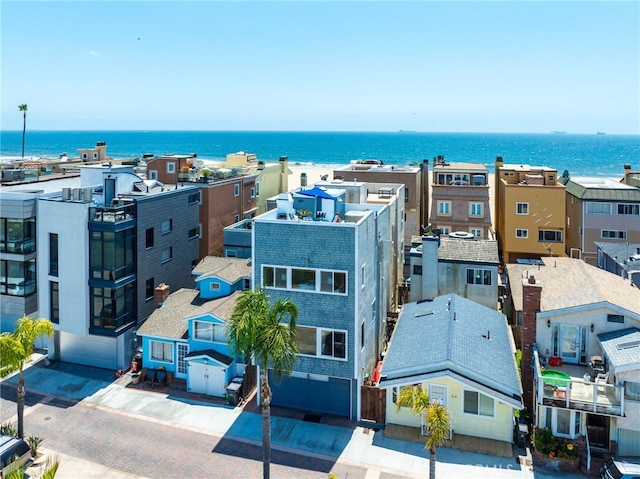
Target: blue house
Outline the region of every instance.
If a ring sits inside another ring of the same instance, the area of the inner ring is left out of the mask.
[[[155,369],[162,367],[176,378],[186,380],[187,390],[208,395],[222,397],[226,395],[226,388],[233,379],[244,374],[244,364],[236,362],[227,339],[227,322],[233,310],[237,297],[250,286],[250,268],[246,259],[206,257],[193,269],[197,289],[181,289],[169,295],[137,331],[142,340],[143,354],[143,367]]]
[[[392,185],[397,194],[382,198],[369,192],[365,182],[342,182],[279,196],[274,209],[253,219],[253,278],[256,288],[265,288],[271,300],[288,299],[298,306],[297,326],[299,354],[291,374],[271,383],[273,395],[271,404],[322,414],[345,416],[358,421],[361,416],[361,387],[373,373],[385,345],[388,313],[397,311],[397,288],[403,265],[403,228],[404,214],[403,185]]]

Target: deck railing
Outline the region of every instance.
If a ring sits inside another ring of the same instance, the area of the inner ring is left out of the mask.
[[[593,382],[589,379],[567,379],[551,378],[542,376],[538,355],[534,351],[534,376],[536,384],[537,398],[537,403],[544,405],[620,417],[624,416],[624,386]]]

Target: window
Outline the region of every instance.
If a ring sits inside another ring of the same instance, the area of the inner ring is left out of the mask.
[[[612,215],[612,203],[587,202],[586,207],[586,214],[593,214]]]
[[[225,256],[228,257],[237,257],[237,250],[227,249],[225,251]]]
[[[525,202],[517,202],[516,205],[516,214],[523,215],[528,215],[529,213],[529,204]]]
[[[293,289],[316,290],[315,279],[315,270],[299,269],[291,269],[291,288]]]
[[[250,194],[251,198],[255,198],[256,196],[256,191],[255,187],[252,187],[250,190]]]
[[[239,184],[235,184],[234,187],[234,196],[239,196],[240,192],[240,186]]]
[[[640,383],[636,382],[626,381],[624,382],[625,390],[625,400],[640,401]]]
[[[606,239],[620,239],[625,240],[627,237],[627,232],[625,231],[609,230],[601,230],[601,238]]]
[[[480,269],[469,268],[467,271],[467,284],[488,285],[492,285],[491,278],[491,270],[487,269]]]
[[[172,219],[168,219],[161,222],[161,234],[165,234],[170,232],[171,230],[172,232]]]
[[[226,325],[202,321],[194,321],[194,331],[195,339],[211,342],[226,343],[227,341],[227,329]]]
[[[612,314],[608,314],[607,317],[607,322],[622,323],[624,323],[624,315]]]
[[[392,389],[392,402],[397,405],[397,399],[401,391],[408,388],[413,388],[419,386],[417,383],[412,385],[408,385],[397,387],[399,386],[394,386]],[[403,407],[409,407],[407,406],[400,406]]]
[[[441,215],[449,215],[451,214],[450,210],[451,208],[451,202],[447,201],[438,201],[438,214]]]
[[[256,191],[256,197],[259,197],[260,195],[260,183],[256,183],[256,187],[255,185]]]
[[[262,286],[265,288],[272,288],[298,290],[334,294],[346,294],[346,285],[347,279],[346,272],[314,269],[307,269],[267,266],[263,266],[262,271]]]
[[[482,230],[480,229],[476,229],[472,228],[470,231],[471,234],[473,234],[474,238],[481,238],[482,236]]]
[[[346,273],[342,272],[332,271],[321,271],[320,274],[321,281],[320,282],[320,291],[330,293],[340,293],[344,294],[346,291]]]
[[[132,282],[118,288],[98,287],[90,287],[91,316],[90,332],[97,334],[103,334],[106,329],[110,334],[117,329],[136,321],[136,283]]]
[[[482,217],[483,215],[482,203],[470,203],[470,207],[469,214],[471,216]]]
[[[404,199],[405,203],[408,203],[409,201],[409,192],[408,188],[405,187],[404,190]]]
[[[441,233],[444,235],[449,235],[450,231],[450,227],[446,226],[440,226]]]
[[[526,229],[516,229],[516,237],[519,238],[528,238],[528,230]]]
[[[146,249],[152,248],[154,245],[154,228],[148,228],[147,230],[146,228],[145,236],[146,240],[145,245]]]
[[[218,282],[211,282],[210,285],[210,291],[220,291],[220,283]]]
[[[98,157],[98,155],[95,151],[93,154],[93,159],[97,159]]]
[[[320,329],[321,345],[321,356],[326,356],[335,358],[346,359],[346,331],[339,331]]]
[[[286,268],[272,267],[268,266],[264,266],[262,279],[263,287],[267,288],[268,287],[286,289],[287,285],[288,273]]]
[[[433,384],[429,384],[428,389],[428,395],[431,402],[437,403],[446,406],[447,404],[447,387],[442,385]]]
[[[240,216],[239,214],[235,214],[234,217],[234,223],[238,223],[240,220]]]
[[[167,165],[167,170],[166,170],[168,174],[175,174],[176,170],[176,166],[175,162],[168,162]]]
[[[362,265],[361,270],[361,288],[364,289],[365,287],[365,265]]]
[[[618,215],[636,215],[634,216],[640,215],[640,204],[619,204],[618,203],[617,208]]]
[[[538,239],[539,242],[549,242],[562,243],[562,231],[558,230],[539,230]]]
[[[201,195],[200,191],[197,192],[188,194],[188,203],[191,204],[200,203],[201,201]]]
[[[32,259],[24,262],[20,261],[6,260],[0,261],[0,293],[15,296],[25,297],[30,295],[36,293],[36,259]]]
[[[149,170],[149,179],[152,180],[157,180],[158,178],[158,171],[156,170]]]
[[[417,264],[413,266],[413,274],[420,275],[422,275],[422,265],[417,265]]]
[[[360,328],[360,347],[362,351],[364,349],[365,341],[365,324],[364,319],[361,323]]]
[[[0,250],[4,252],[20,254],[24,254],[31,253],[36,251],[36,224],[35,217],[26,219],[10,218],[2,218],[0,221]]]
[[[53,233],[49,233],[49,274],[52,276],[58,276],[59,261],[58,242],[58,234]]]
[[[188,239],[192,239],[197,238],[200,236],[200,231],[199,233],[200,228],[198,227],[191,229],[188,232]]]
[[[117,281],[129,276],[134,275],[136,266],[135,257],[136,252],[135,233],[134,228],[128,228],[124,230],[116,232],[110,231],[90,231],[90,255],[89,262],[91,277],[93,279],[109,281]]]
[[[169,342],[156,341],[152,340],[150,341],[151,351],[151,360],[156,361],[172,363],[173,361],[173,344]]]
[[[58,324],[59,322],[59,282],[49,282],[49,288],[50,310],[50,314],[49,318],[51,322]]]
[[[154,278],[151,278],[145,281],[145,297],[146,301],[149,301],[154,299],[154,293],[155,289],[154,287],[155,281],[154,283]]]
[[[315,356],[317,355],[317,345],[316,334],[317,336],[316,328],[312,327],[300,326],[298,325],[296,328],[298,339],[298,346],[299,354]]]
[[[172,258],[172,247],[168,247],[162,251],[161,262],[163,262],[163,263],[171,260]]]
[[[464,390],[463,408],[464,414],[469,414],[488,417],[494,417],[494,400],[491,398],[481,393],[474,391],[470,391]]]

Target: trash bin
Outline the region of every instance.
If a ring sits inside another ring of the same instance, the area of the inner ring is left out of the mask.
[[[518,423],[516,442],[519,447],[525,447],[527,440],[529,429],[527,424]]]
[[[142,349],[138,349],[138,350],[134,358],[134,360],[136,363],[137,367],[137,371],[141,371],[142,367]]]
[[[242,384],[243,378],[237,377],[232,380],[232,382],[227,386],[228,400],[229,404],[233,406],[237,406],[241,402],[242,398]]]

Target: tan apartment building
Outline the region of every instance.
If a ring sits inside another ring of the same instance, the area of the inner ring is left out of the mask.
[[[494,239],[490,203],[488,176],[488,171],[484,164],[447,162],[443,156],[438,156],[434,161],[432,178],[431,207],[429,221],[433,229],[439,229],[443,235],[448,235],[454,232],[463,232],[471,234],[477,239]]]
[[[597,265],[597,247],[594,243],[601,242],[624,244],[640,242],[640,189],[636,187],[607,178],[589,177],[571,177],[566,184],[566,252],[569,256],[579,258],[593,265]]]
[[[505,164],[502,157],[497,157],[495,164],[495,226],[501,251],[502,262],[513,263],[520,259],[534,259],[546,256],[565,256],[565,217],[566,209],[565,186],[558,182],[557,170],[549,167],[512,164]]]

